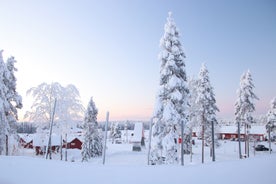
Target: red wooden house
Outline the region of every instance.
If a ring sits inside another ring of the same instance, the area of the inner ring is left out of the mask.
[[[217,134],[219,139],[226,139],[233,140],[237,140],[238,138],[237,126],[222,126]],[[249,138],[253,140],[259,141],[263,141],[265,140],[266,132],[265,126],[252,126],[250,130],[249,131]],[[243,140],[245,137],[244,133],[244,129],[242,128],[241,127],[240,134],[240,138]]]
[[[78,138],[77,137],[72,140],[68,142],[67,143],[67,149],[82,149],[82,141]]]
[[[71,135],[67,137],[67,149],[82,149],[82,145],[83,141],[81,136],[79,135]],[[64,139],[64,143],[63,147],[64,149],[66,145],[66,141]]]

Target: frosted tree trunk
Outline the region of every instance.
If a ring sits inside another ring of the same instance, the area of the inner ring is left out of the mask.
[[[184,166],[184,123],[185,122],[181,121],[181,165]]]
[[[107,135],[107,131],[109,118],[109,112],[107,112],[106,116],[105,131],[104,141],[103,152],[103,166],[105,164],[106,150]]]
[[[6,140],[6,155],[7,157],[9,152],[8,151],[8,143],[9,145],[8,140],[8,135],[5,136]]]
[[[61,161],[63,159],[63,155],[62,151],[64,150],[62,150],[63,144],[62,134],[61,136],[60,149],[60,155]]]
[[[204,126],[205,122],[204,115],[202,115],[202,121],[203,119],[202,126],[202,163],[204,163],[204,143],[205,145],[204,140],[204,133],[205,131]]]
[[[215,159],[215,143],[214,130],[214,123],[212,120],[212,160],[214,163]]]
[[[239,158],[242,159],[241,149],[241,145],[240,134],[240,123],[238,120],[238,136],[239,150]]]
[[[244,135],[245,143],[244,141],[245,145],[244,147],[245,151],[245,155],[247,156],[247,125],[245,125],[244,128]]]
[[[67,144],[68,146],[67,139],[67,132],[65,135],[65,144],[66,142],[65,147],[65,161],[67,161]]]

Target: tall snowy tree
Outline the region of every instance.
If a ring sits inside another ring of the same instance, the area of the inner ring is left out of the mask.
[[[160,86],[156,102],[152,132],[152,143],[151,160],[152,164],[158,164],[162,163],[162,158],[165,158],[165,163],[170,164],[178,162],[177,143],[177,139],[180,133],[180,127],[182,123],[186,125],[188,118],[188,97],[189,91],[187,86],[187,82],[184,59],[185,57],[179,37],[179,32],[172,17],[172,13],[170,11],[164,29],[165,32],[160,42],[161,51],[159,57],[161,62],[160,75]]]
[[[13,57],[9,58],[6,63],[4,62],[2,54],[3,50],[1,50],[0,53],[0,155],[6,148],[6,153],[7,151],[5,144],[6,142],[6,137],[11,135],[17,140],[17,136],[15,129],[15,125],[17,118],[18,120],[17,108],[22,108],[22,100],[21,96],[17,93],[16,88],[16,78],[14,74],[15,71],[17,71],[15,67],[14,68],[14,63],[16,62]]]
[[[121,138],[121,134],[122,134],[119,128],[119,124],[116,122],[114,122],[111,124],[110,137],[112,140],[112,144],[113,144],[115,140]]]
[[[186,126],[185,130],[184,142],[185,143],[184,152],[188,154],[189,153],[191,153],[192,145],[192,134],[195,127],[199,125],[198,121],[199,117],[199,111],[198,113],[199,107],[199,106],[196,102],[198,94],[198,90],[197,92],[198,86],[198,79],[194,78],[189,78],[188,81],[188,85],[190,93],[189,94],[189,105],[190,103],[189,112],[189,121]]]
[[[97,117],[98,111],[93,100],[93,98],[91,98],[87,107],[87,110],[85,114],[84,123],[84,141],[82,146],[82,150],[81,155],[82,153],[82,161],[89,161],[87,160],[93,157],[97,157],[102,155],[103,145],[103,141],[102,137],[99,132],[98,128]]]
[[[31,111],[26,112],[25,117],[27,120],[40,123],[47,123],[45,126],[47,127],[50,120],[51,112],[54,102],[55,97],[57,101],[55,113],[55,121],[61,122],[64,121],[72,121],[81,120],[84,112],[84,108],[80,100],[80,95],[78,90],[75,86],[71,84],[64,87],[56,82],[51,84],[43,83],[37,86],[32,88],[27,91],[27,95],[31,95],[34,99],[33,105],[31,107]]]
[[[276,134],[276,97],[275,97],[271,100],[270,104],[270,108],[267,114],[267,120],[266,129],[269,131],[275,132]]]
[[[8,105],[6,95],[8,90],[4,82],[5,65],[2,54],[3,50],[0,50],[0,156],[5,149],[6,136],[8,133],[10,128],[5,114],[6,110],[7,108],[8,110]]]
[[[220,110],[218,108],[216,105],[215,94],[214,96],[213,88],[211,85],[209,77],[209,73],[207,69],[203,63],[199,73],[198,88],[196,103],[198,104],[199,121],[202,128],[201,136],[202,140],[202,155],[204,155],[204,148],[205,144],[209,145],[209,147],[212,143],[212,123],[214,126],[218,124],[216,117],[216,112]],[[202,162],[204,162],[204,156],[202,156]]]
[[[17,84],[16,83],[17,80],[14,73],[15,72],[18,70],[15,67],[16,60],[13,58],[15,57],[9,57],[6,63],[6,68],[4,78],[4,82],[7,88],[7,92],[6,96],[8,104],[8,108],[6,111],[6,115],[11,128],[14,132],[16,128],[15,129],[16,124],[15,124],[18,119],[18,114],[17,109],[21,109],[23,107],[22,102],[22,98],[18,93],[16,89]]]
[[[235,119],[238,124],[239,125],[244,127],[245,143],[245,153],[248,157],[249,155],[249,143],[248,136],[251,125],[254,122],[252,114],[255,110],[255,105],[254,101],[259,99],[258,98],[253,91],[255,86],[254,86],[250,71],[248,70],[247,72],[243,74],[240,80],[240,87],[237,92],[238,96],[238,98],[235,104]]]

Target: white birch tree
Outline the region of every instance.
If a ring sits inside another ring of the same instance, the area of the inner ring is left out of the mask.
[[[31,95],[34,99],[34,101],[31,107],[31,111],[27,111],[25,114],[25,119],[34,122],[41,123],[44,128],[47,127],[50,120],[51,114],[51,110],[53,106],[54,100],[56,97],[57,101],[55,115],[55,122],[75,121],[82,120],[84,112],[84,108],[80,100],[80,95],[78,90],[75,86],[71,84],[64,87],[60,84],[56,82],[51,84],[43,83],[37,86],[32,88],[27,91],[27,95]]]

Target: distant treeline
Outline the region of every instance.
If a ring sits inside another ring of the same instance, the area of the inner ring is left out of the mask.
[[[143,126],[145,130],[148,130],[149,128],[149,122],[147,121],[116,121],[114,122],[109,122],[108,129],[109,131],[111,127],[111,126],[113,123],[117,123],[119,128],[119,130],[125,130],[125,128],[126,126],[128,130],[134,130],[135,123],[143,123]],[[105,124],[105,122],[99,122],[99,129],[100,127],[103,131],[104,130]]]
[[[17,133],[23,133],[32,134],[36,132],[36,125],[35,127],[34,123],[26,122],[18,122],[16,125]]]
[[[148,130],[149,128],[149,122],[145,121],[117,121],[113,122],[109,122],[108,126],[108,130],[110,130],[113,123],[117,123],[119,128],[119,130],[125,130],[126,126],[128,130],[134,130],[135,123],[143,123],[143,126],[145,130]],[[37,126],[35,123],[25,122],[18,122],[16,125],[17,133],[22,133],[31,134],[36,133]],[[105,122],[99,122],[99,128],[103,130],[104,131],[105,126]],[[76,122],[78,128],[82,128],[81,124],[80,122]]]

